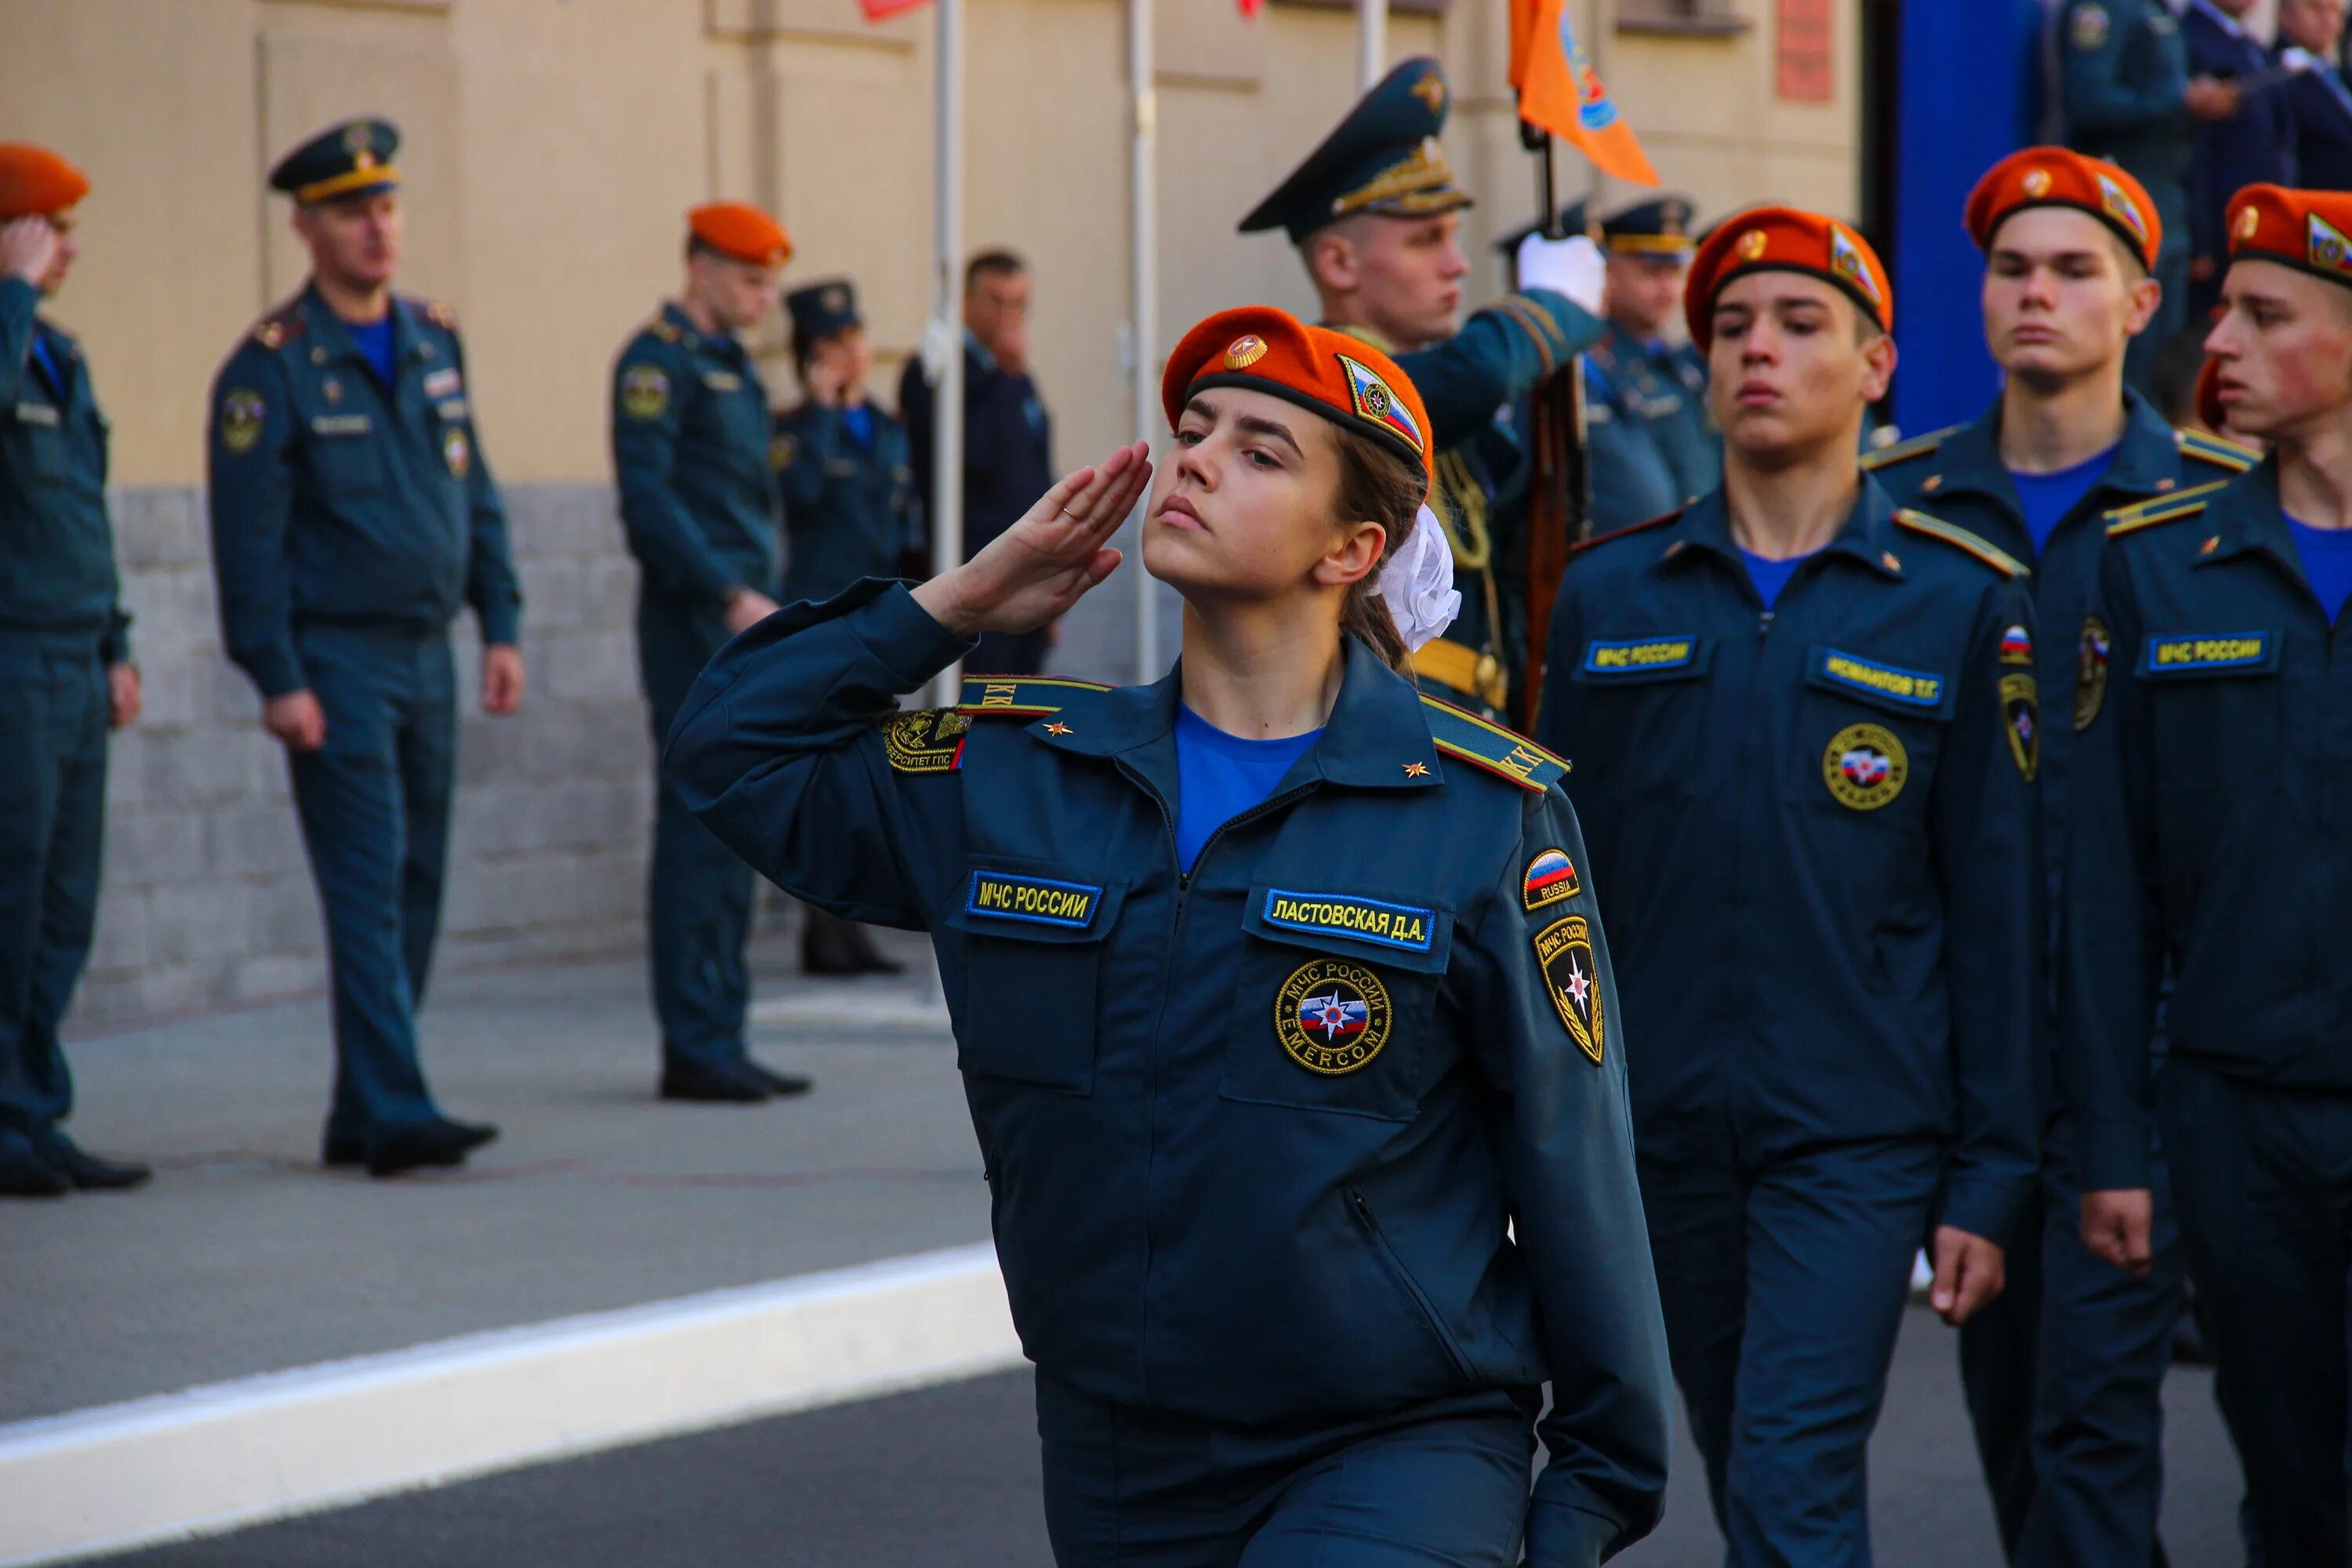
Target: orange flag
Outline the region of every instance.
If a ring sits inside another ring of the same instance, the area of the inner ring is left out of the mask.
[[[1555,134],[1580,149],[1603,172],[1635,184],[1656,186],[1661,181],[1578,42],[1566,13],[1566,0],[1512,0],[1513,22],[1526,24],[1513,35],[1511,81],[1520,91],[1520,118]]]

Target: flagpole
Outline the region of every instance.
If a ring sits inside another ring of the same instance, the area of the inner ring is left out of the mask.
[[[1150,442],[1158,426],[1156,277],[1156,98],[1153,53],[1154,0],[1127,0],[1129,79],[1132,103],[1130,165],[1132,395],[1136,438]],[[1128,564],[1136,596],[1134,626],[1138,684],[1148,683],[1158,674],[1159,607],[1154,583],[1141,565],[1143,520],[1150,497],[1139,497],[1133,517],[1134,559]]]
[[[934,390],[930,525],[934,574],[944,574],[961,565],[963,555],[964,346],[960,308],[963,181],[962,117],[964,27],[963,0],[937,0],[935,126],[935,304],[929,340],[947,348]],[[960,660],[937,677],[934,705],[950,708],[961,700],[961,668]]]
[[[1387,0],[1357,0],[1358,42],[1358,69],[1360,90],[1365,90],[1377,84],[1387,69]]]

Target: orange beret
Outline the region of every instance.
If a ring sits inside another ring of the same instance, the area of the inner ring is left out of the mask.
[[[1712,307],[1720,289],[1734,279],[1755,271],[1791,271],[1816,277],[1843,290],[1884,331],[1893,329],[1892,289],[1884,267],[1873,247],[1847,225],[1822,216],[1782,206],[1763,206],[1738,214],[1719,224],[1698,249],[1685,283],[1685,317],[1694,343],[1704,352],[1712,345]]]
[[[2271,184],[2254,184],[2241,189],[2230,203],[2227,217],[2231,260],[2256,259],[2275,262],[2352,287],[2352,194],[2289,189]]]
[[[793,250],[782,226],[760,208],[744,203],[720,202],[696,206],[688,213],[690,233],[709,247],[730,258],[756,265],[782,266]]]
[[[1274,306],[1244,306],[1214,313],[1190,330],[1170,355],[1162,378],[1163,408],[1173,429],[1194,392],[1219,386],[1243,387],[1281,397],[1353,431],[1371,437],[1433,476],[1434,458],[1428,442],[1429,420],[1423,400],[1409,378],[1385,353],[1345,333],[1305,323]]]
[[[1996,163],[1980,180],[1969,196],[1965,214],[1968,230],[1980,250],[1990,251],[1995,231],[2012,214],[2033,207],[2066,207],[2084,212],[2112,229],[2151,273],[2155,270],[2162,239],[2162,226],[2151,197],[2137,179],[2115,164],[2059,147],[2037,146],[2016,153]]]
[[[30,216],[53,216],[73,207],[89,190],[89,181],[82,172],[54,152],[28,143],[0,143],[0,221]]]

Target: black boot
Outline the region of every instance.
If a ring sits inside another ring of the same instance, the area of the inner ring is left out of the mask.
[[[808,1093],[813,1088],[813,1080],[805,1076],[776,1072],[757,1062],[747,1058],[740,1065],[763,1086],[771,1096],[778,1098],[794,1097]]]
[[[115,1191],[134,1189],[146,1184],[152,1176],[152,1167],[140,1163],[107,1160],[84,1151],[63,1131],[52,1129],[37,1143],[40,1156],[67,1179],[73,1188],[84,1191]]]
[[[402,1130],[379,1142],[368,1156],[367,1164],[371,1177],[384,1178],[423,1168],[447,1168],[462,1164],[472,1149],[487,1140],[478,1135],[479,1131],[436,1120]]]
[[[31,1140],[13,1130],[0,1129],[0,1196],[25,1197],[58,1197],[70,1192],[73,1184],[66,1174],[44,1159]]]
[[[698,1103],[755,1103],[766,1100],[771,1092],[765,1082],[752,1073],[745,1063],[722,1060],[695,1061],[666,1060],[658,1087],[661,1099]]]

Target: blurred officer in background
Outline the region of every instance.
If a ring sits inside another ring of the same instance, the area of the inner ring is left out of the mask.
[[[2223,315],[2208,340],[2229,425],[2273,442],[2272,455],[2247,474],[2113,512],[2083,639],[2101,651],[2078,669],[2073,793],[2086,805],[2069,824],[2060,1071],[2076,1132],[2084,1240],[2121,1269],[2152,1273],[2164,1247],[2152,1150],[2159,1135],[2220,1403],[2245,1473],[2250,1535],[2268,1565],[2343,1564],[2347,1559],[2347,1237],[2352,1237],[2352,819],[2344,807],[2352,661],[2337,658],[2352,570],[2352,196],[2260,186],[2241,192],[2226,216],[2232,250]],[[2147,1047],[2166,977],[2168,1056],[2158,1074]]]
[[[83,1151],[59,1127],[72,1107],[72,1083],[57,1033],[92,942],[103,837],[108,731],[131,723],[141,710],[140,674],[131,661],[105,493],[109,444],[89,364],[72,336],[38,313],[43,300],[58,292],[79,254],[74,209],[89,187],[83,173],[47,148],[0,143],[0,1196],[54,1196],[73,1189],[131,1188],[149,1179],[148,1167],[100,1159]]]
[[[2244,25],[2257,0],[2189,0],[2181,20],[2191,79],[2211,80],[2219,111],[2207,116],[2197,135],[2189,184],[2190,237],[2189,321],[2203,324],[2219,303],[2221,276],[2228,265],[2229,241],[2224,217],[2236,192],[2255,184],[2294,184],[2295,178],[2295,128],[2287,85],[2267,51]]]
[[[989,249],[973,256],[966,268],[963,300],[964,406],[962,552],[968,561],[1026,511],[1054,481],[1051,420],[1032,374],[1028,321],[1033,279],[1027,262],[1009,249]],[[926,508],[932,495],[933,391],[919,355],[907,363],[898,387],[899,408],[907,429],[917,492]],[[1052,625],[1017,636],[997,633],[983,637],[962,666],[971,673],[1032,673],[1042,669],[1058,630]]]
[[[1966,209],[1967,226],[1988,258],[1982,298],[1988,347],[2005,374],[2000,396],[1975,424],[1919,437],[1864,460],[1896,503],[1921,506],[2035,566],[2031,581],[2042,627],[2034,671],[2042,690],[2071,690],[2079,661],[2105,658],[2104,646],[2069,635],[2081,626],[2109,510],[2244,472],[2253,456],[2218,440],[2175,431],[2160,411],[2124,386],[2126,348],[2156,314],[2158,289],[2152,275],[2168,242],[2150,194],[2121,168],[2058,147],[2032,147],[2001,161],[1980,180]],[[2093,1258],[2081,1245],[2075,1218],[2079,1191],[2067,1118],[2046,1100],[2041,1194],[2005,1239],[2008,1289],[1959,1331],[1960,1360],[1978,1444],[2009,1559],[2019,1565],[2146,1564],[2155,1560],[2161,1463],[2161,1388],[2181,1300],[2168,1195],[2160,1206],[2158,1268],[2137,1280]],[[2072,724],[2063,722],[2042,734],[2039,786],[2047,897],[2055,910],[2062,879]],[[2057,1021],[2046,1005],[2037,1009],[2044,1064]]]
[[[1462,282],[1470,267],[1458,244],[1459,214],[1474,198],[1455,182],[1438,140],[1450,109],[1449,87],[1438,61],[1421,56],[1404,60],[1360,100],[1322,143],[1240,223],[1242,233],[1281,228],[1297,247],[1319,296],[1321,321],[1391,353],[1425,398],[1438,457],[1434,509],[1448,534],[1463,609],[1451,629],[1416,652],[1412,668],[1425,689],[1497,718],[1505,713],[1523,617],[1509,601],[1522,574],[1512,570],[1524,549],[1522,452],[1497,416],[1598,340],[1602,266],[1589,238],[1551,241],[1531,233],[1517,254],[1518,292],[1461,321]]]
[[[850,281],[833,279],[786,294],[794,365],[805,395],[799,407],[777,416],[770,458],[780,485],[788,544],[784,599],[823,603],[866,577],[894,577],[917,542],[915,500],[907,431],[901,422],[873,405],[866,387],[875,359]],[[862,926],[809,904],[803,941],[803,969],[814,974],[898,973],[904,966],[880,953]]]
[[[2004,1241],[2032,1191],[2034,1157],[2032,1026],[2040,973],[2034,802],[2038,709],[2023,567],[1965,531],[1895,506],[1856,464],[1861,421],[1895,372],[1891,289],[1878,259],[1851,227],[1814,215],[1770,206],[1727,219],[1699,250],[1686,288],[1688,328],[1710,363],[1712,405],[1727,440],[1725,484],[1688,509],[1584,544],[1570,560],[1554,615],[1539,740],[1576,762],[1577,793],[1628,1014],[1642,1031],[1633,1078],[1636,1154],[1671,1350],[1732,1568],[1864,1568],[1870,1562],[1864,1462],[1918,1247],[1932,1248],[1934,1308],[1958,1324],[2000,1291]]]
[[[624,345],[614,368],[610,428],[625,537],[641,566],[637,624],[641,675],[656,755],[684,697],[710,657],[732,636],[776,611],[781,569],[769,400],[740,336],[774,309],[777,275],[792,247],[775,219],[751,205],[720,202],[688,213],[683,289]],[[754,907],[755,875],[688,813],[656,761],[655,829],[647,910],[654,1006],[662,1034],[659,1094],[667,1100],[747,1103],[807,1091],[808,1079],[772,1072],[750,1058],[744,1037],[750,986],[745,954]]]
[[[481,708],[493,716],[515,712],[524,695],[520,586],[510,557],[506,519],[472,416],[461,342],[446,308],[392,293],[403,234],[393,124],[366,119],[332,127],[283,157],[268,182],[293,199],[292,226],[310,255],[310,276],[301,290],[259,321],[231,353],[213,385],[208,452],[209,510],[225,649],[260,691],[263,726],[288,750],[295,803],[324,910],[333,987],[337,1074],[322,1152],[328,1164],[365,1163],[375,1175],[459,1163],[498,1130],[444,1118],[429,1095],[418,1058],[415,1014],[425,989],[442,901],[458,711],[448,624],[469,604],[481,622]]]
[[[1705,359],[1690,343],[1670,344],[1664,336],[1682,306],[1684,285],[1693,252],[1693,205],[1687,198],[1671,195],[1637,202],[1601,222],[1601,245],[1607,259],[1606,331],[1589,354],[1588,392],[1614,411],[1619,420],[1638,426],[1672,475],[1675,492],[1670,505],[1685,503],[1716,488],[1722,475],[1721,441],[1706,408],[1707,373]]]
[[[2352,91],[2347,89],[2339,61],[2346,31],[2347,0],[2282,0],[2277,17],[2282,60],[2301,68],[2286,88],[2296,134],[2296,183],[2302,189],[2352,191]]]
[[[2059,23],[2060,92],[2069,143],[2074,150],[2114,162],[2140,182],[2150,196],[2165,237],[2156,273],[2162,293],[2152,323],[2135,339],[2126,359],[2126,378],[2144,395],[2152,394],[2158,356],[2189,320],[2189,265],[2193,239],[2189,189],[2200,121],[2226,118],[2237,109],[2238,90],[2209,76],[2192,77],[2181,22],[2165,0],[2067,0]]]

